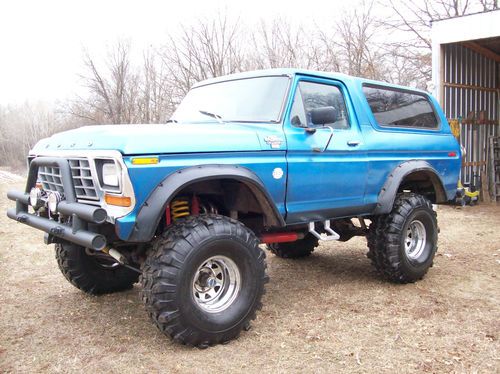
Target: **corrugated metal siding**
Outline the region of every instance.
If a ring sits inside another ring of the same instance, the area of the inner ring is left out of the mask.
[[[462,183],[467,184],[474,181],[474,176],[483,177],[486,164],[486,151],[489,137],[499,135],[499,94],[498,77],[500,65],[495,61],[479,54],[459,44],[444,45],[443,56],[443,108],[448,119],[461,119],[461,131],[460,136],[462,145],[466,148],[467,154],[462,171]],[[479,116],[483,111],[484,117]]]

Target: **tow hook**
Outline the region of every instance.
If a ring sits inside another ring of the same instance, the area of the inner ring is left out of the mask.
[[[128,264],[128,262],[125,256],[123,256],[120,252],[113,248],[106,247],[100,252],[103,252],[115,259],[118,263],[127,268],[136,272],[141,273],[142,273],[141,270]]]

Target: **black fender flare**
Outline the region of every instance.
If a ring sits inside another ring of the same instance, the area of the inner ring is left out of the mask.
[[[134,242],[147,242],[151,240],[165,211],[167,205],[176,194],[184,188],[192,183],[210,180],[221,179],[231,179],[244,183],[256,197],[261,206],[270,226],[274,226],[281,227],[285,225],[284,219],[277,209],[275,204],[272,198],[267,191],[263,183],[257,175],[250,170],[244,167],[236,165],[212,164],[194,166],[181,169],[169,175],[154,189],[140,208],[136,216],[136,221],[132,231],[127,241]]]
[[[405,177],[415,172],[424,171],[429,173],[433,185],[436,192],[436,199],[440,202],[446,201],[446,193],[441,179],[438,173],[427,161],[419,160],[410,160],[401,163],[389,174],[378,196],[377,205],[373,213],[374,215],[385,214],[389,213],[392,209],[398,189]]]

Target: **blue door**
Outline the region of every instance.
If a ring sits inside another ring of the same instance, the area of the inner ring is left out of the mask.
[[[369,207],[364,205],[364,198],[368,166],[362,134],[345,86],[339,81],[307,77],[298,77],[292,91],[293,102],[285,118],[284,128],[288,147],[287,157],[288,173],[286,204],[287,215],[285,220],[289,224],[343,217],[366,213]]]

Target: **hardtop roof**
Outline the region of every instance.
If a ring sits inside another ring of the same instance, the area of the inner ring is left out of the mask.
[[[286,76],[293,77],[297,75],[308,76],[320,78],[324,78],[338,80],[348,83],[355,84],[370,84],[384,86],[391,88],[410,90],[428,94],[426,91],[411,87],[393,84],[386,82],[356,77],[336,72],[328,72],[294,68],[277,68],[273,69],[267,69],[250,71],[232,74],[209,79],[196,83],[193,88],[221,82],[233,80],[272,76]]]

